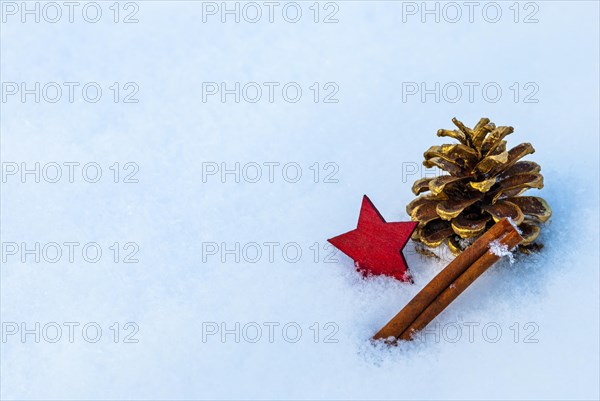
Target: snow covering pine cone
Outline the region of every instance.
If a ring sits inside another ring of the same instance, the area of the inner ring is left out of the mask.
[[[518,160],[535,151],[530,143],[523,143],[507,151],[505,137],[514,131],[513,127],[507,126],[496,127],[488,118],[482,118],[473,129],[467,127],[461,122],[452,118],[458,130],[439,129],[437,136],[455,138],[459,143],[430,147],[424,154],[424,165],[428,168],[435,166],[450,174],[437,177],[418,179],[411,188],[415,195],[428,192],[409,203],[406,209],[412,220],[420,222],[411,239],[431,247],[437,247],[446,242],[453,253],[458,254],[496,222],[506,217],[511,219],[521,232],[524,240],[519,248],[526,253],[541,248],[541,244],[533,244],[540,232],[540,224],[548,220],[552,212],[545,200],[539,197],[518,196],[530,188],[543,188],[543,180],[538,163]]]

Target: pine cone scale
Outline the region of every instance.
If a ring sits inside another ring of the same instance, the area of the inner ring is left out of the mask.
[[[495,222],[497,222],[506,217],[510,218],[517,225],[522,223],[525,217],[523,211],[515,204],[505,200],[502,200],[492,205],[484,206],[482,209],[491,215]]]
[[[474,196],[473,198],[464,200],[456,199],[448,200],[437,203],[436,210],[437,214],[444,220],[448,220],[449,221],[457,217],[465,209],[481,199],[481,197]]]
[[[491,221],[489,216],[473,219],[468,216],[460,215],[456,218],[452,220],[451,224],[454,232],[462,238],[471,238],[477,236],[485,231],[488,221]]]

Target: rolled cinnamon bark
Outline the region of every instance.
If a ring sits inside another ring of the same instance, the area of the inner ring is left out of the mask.
[[[507,219],[503,219],[494,225],[470,246],[466,249],[458,256],[426,285],[416,296],[373,337],[375,340],[380,339],[386,339],[390,337],[396,338],[402,335],[405,331],[434,300],[474,263],[488,251],[490,242],[503,237],[510,231],[517,232]]]
[[[436,317],[470,285],[493,264],[500,259],[500,256],[495,254],[488,250],[447,288],[421,313],[399,337],[400,340],[411,340],[416,332],[422,329]],[[511,230],[498,240],[499,244],[511,249],[520,243],[523,239],[517,231],[511,225]]]

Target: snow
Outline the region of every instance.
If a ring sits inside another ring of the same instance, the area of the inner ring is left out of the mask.
[[[1,270],[1,399],[599,399],[599,125],[598,2],[521,2],[516,24],[511,2],[501,3],[502,17],[497,24],[485,21],[478,6],[472,24],[462,3],[462,18],[454,23],[401,13],[418,2],[337,2],[339,23],[313,23],[312,2],[302,4],[302,21],[292,24],[275,14],[275,21],[220,23],[219,14],[202,23],[202,2],[140,1],[136,24],[114,23],[111,3],[102,3],[102,21],[86,23],[77,9],[76,22],[60,21],[21,22],[18,14],[1,23],[1,82],[61,83],[63,98],[55,103],[11,96],[1,104],[1,155],[4,173],[15,166],[46,169],[39,183],[10,174],[1,187],[1,243],[47,247],[38,264],[29,253],[25,263],[4,248]],[[451,128],[454,115],[470,127],[485,115],[498,125],[513,125],[516,132],[507,138],[509,146],[531,141],[537,151],[526,158],[541,164],[546,187],[526,193],[544,197],[553,209],[552,222],[542,229],[543,252],[509,262],[504,258],[478,279],[417,340],[394,347],[371,343],[370,338],[452,258],[448,253],[438,261],[420,256],[410,242],[404,251],[415,280],[414,286],[383,277],[362,278],[350,259],[327,248],[326,239],[355,228],[362,197],[366,193],[388,221],[408,220],[404,207],[412,199],[411,182],[431,172],[421,169],[422,153],[431,145],[445,143],[435,135],[438,128]],[[202,82],[227,82],[229,90],[236,83],[261,83],[263,98],[255,103],[212,96],[202,102]],[[84,100],[80,89],[91,80],[102,86],[102,98],[96,104]],[[284,101],[279,88],[296,81],[304,92],[297,104]],[[104,173],[97,183],[83,181],[80,170],[89,162],[98,163]],[[407,91],[424,82],[429,90],[438,82],[447,95],[408,96]],[[99,243],[103,257],[94,264],[81,256],[82,245]],[[495,103],[486,100],[480,91],[486,83],[497,83],[502,95]],[[280,82],[274,103],[269,103],[264,82]],[[239,184],[230,172],[221,183],[220,171],[233,168],[240,162]],[[54,184],[45,179],[54,177],[52,161],[62,166],[62,179]],[[79,242],[74,262],[69,264],[67,242]],[[71,104],[65,82],[80,82]],[[71,184],[65,162],[80,162]],[[137,103],[121,102],[136,89],[127,82],[138,84]],[[101,328],[98,342],[85,341],[81,332],[86,323],[88,340]],[[51,264],[57,248],[47,243],[59,243],[63,259]],[[462,88],[462,98],[451,103],[456,84]],[[336,103],[322,102],[337,86]],[[536,9],[537,24],[521,22]],[[76,323],[73,342],[69,342],[68,322]],[[320,20],[334,11],[321,3]],[[478,82],[471,102],[467,82]],[[139,183],[122,181],[136,170]],[[319,82],[318,104],[314,102],[313,83]],[[122,263],[133,252],[139,263]],[[115,81],[119,88],[118,103],[113,102]],[[63,337],[51,343],[58,325]],[[133,10],[120,8],[120,20]],[[262,178],[253,182],[258,163]],[[21,340],[22,328],[34,331]],[[298,165],[303,175],[293,183]],[[120,251],[115,264],[115,241]]]
[[[460,238],[458,241],[460,246],[464,249],[471,245],[473,243],[474,239],[472,238]]]
[[[490,243],[489,249],[491,253],[500,257],[507,256],[511,264],[514,263],[515,259],[513,253],[508,247],[507,245],[503,244],[498,240],[495,240]]]
[[[522,234],[522,232],[521,230],[513,219],[509,217],[507,217],[507,219],[509,222],[515,229],[519,234]]]

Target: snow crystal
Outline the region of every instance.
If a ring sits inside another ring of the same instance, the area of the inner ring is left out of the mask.
[[[507,256],[509,257],[509,260],[511,264],[515,261],[513,253],[508,247],[508,246],[499,242],[499,240],[495,240],[491,242],[489,246],[490,252],[500,257]]]
[[[519,234],[522,234],[522,232],[521,230],[513,219],[509,217],[507,217],[507,219],[509,222],[515,229]]]
[[[466,249],[467,248],[474,242],[474,238],[472,237],[468,238],[459,238],[458,241],[462,249]]]

